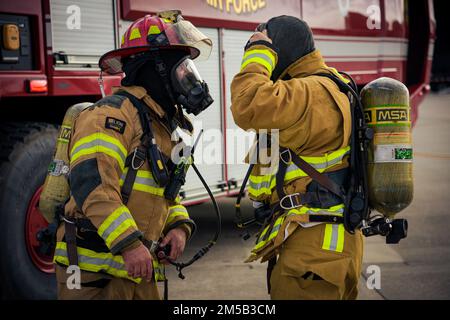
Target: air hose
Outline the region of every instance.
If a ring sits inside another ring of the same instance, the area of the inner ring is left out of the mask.
[[[217,218],[217,224],[216,231],[212,239],[196,253],[189,261],[185,262],[176,262],[167,257],[166,253],[162,250],[158,252],[158,258],[163,259],[167,261],[177,269],[178,273],[178,277],[181,279],[185,279],[183,272],[182,274],[183,269],[191,265],[198,260],[204,256],[216,243],[220,235],[221,231],[221,213],[215,198],[211,190],[203,177],[194,162],[192,161],[191,165],[197,175],[202,183],[212,201]]]
[[[241,212],[240,204],[243,196],[244,196],[247,183],[251,173],[254,166],[254,164],[251,164],[245,176],[240,189],[235,205],[235,213],[236,219],[235,223],[238,228],[243,229],[256,222],[256,218],[252,218],[245,220],[244,219]]]

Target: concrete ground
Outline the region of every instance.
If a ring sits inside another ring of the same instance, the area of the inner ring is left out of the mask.
[[[431,94],[421,106],[419,120],[414,130],[414,144],[415,160],[414,164],[415,184],[414,202],[400,216],[408,219],[409,225],[408,238],[395,245],[386,245],[381,237],[370,238],[366,240],[364,260],[364,274],[371,265],[379,266],[381,271],[381,290],[369,290],[366,285],[365,275],[361,277],[359,299],[369,300],[382,299],[450,299],[450,192],[450,94],[444,95]],[[266,290],[266,265],[258,263],[246,264],[241,262],[246,258],[254,240],[243,241],[233,224],[235,198],[225,199],[219,200],[223,218],[223,231],[218,244],[202,259],[185,271],[186,280],[179,280],[173,267],[169,269],[169,299],[269,299]],[[207,203],[189,208],[191,215],[199,224],[199,232],[191,242],[184,257],[190,257],[195,250],[212,236],[215,227],[214,214],[211,204]],[[243,201],[244,212],[251,212],[249,201]]]

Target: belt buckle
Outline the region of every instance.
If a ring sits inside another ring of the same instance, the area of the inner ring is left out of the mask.
[[[301,204],[297,205],[294,204],[293,197],[296,196],[300,196],[300,193],[294,193],[296,194],[292,194],[284,196],[280,201],[280,207],[284,209],[285,210],[289,210],[297,208],[302,206]],[[286,199],[289,199],[290,203],[290,207],[284,206],[283,203]]]

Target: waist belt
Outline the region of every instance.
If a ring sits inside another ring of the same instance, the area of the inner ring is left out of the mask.
[[[323,173],[318,172],[316,169],[288,148],[280,148],[280,158],[278,170],[276,177],[276,191],[280,200],[273,208],[273,212],[284,210],[290,210],[304,206],[327,209],[344,202],[345,204],[345,189],[348,183],[349,169],[347,168],[335,172]],[[308,185],[306,193],[286,194],[284,190],[284,181],[288,165],[292,162],[314,180]],[[309,215],[309,222],[315,222],[343,223],[343,217],[316,214],[318,215]]]
[[[307,187],[307,191],[304,193],[296,193],[283,196],[278,204],[278,210],[280,209],[289,210],[297,208],[301,206],[306,206],[314,208],[320,208],[327,209],[342,203],[342,199],[336,195],[330,192],[320,184],[313,180]],[[350,171],[348,167],[334,172],[322,173],[337,184],[345,187],[347,184]]]

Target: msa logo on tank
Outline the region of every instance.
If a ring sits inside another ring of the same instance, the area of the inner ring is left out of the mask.
[[[374,143],[374,163],[401,162],[412,162],[413,158],[413,150],[409,132],[398,131],[387,133],[379,132],[375,134],[375,141],[379,143]],[[381,128],[382,127],[390,127],[394,126],[401,127],[410,127],[410,109],[408,106],[396,105],[391,105],[387,106],[374,106],[365,110],[365,119],[368,126]]]
[[[365,111],[365,117],[367,125],[372,126],[395,125],[401,125],[410,126],[410,110],[408,106],[376,106],[378,107],[373,107]]]

